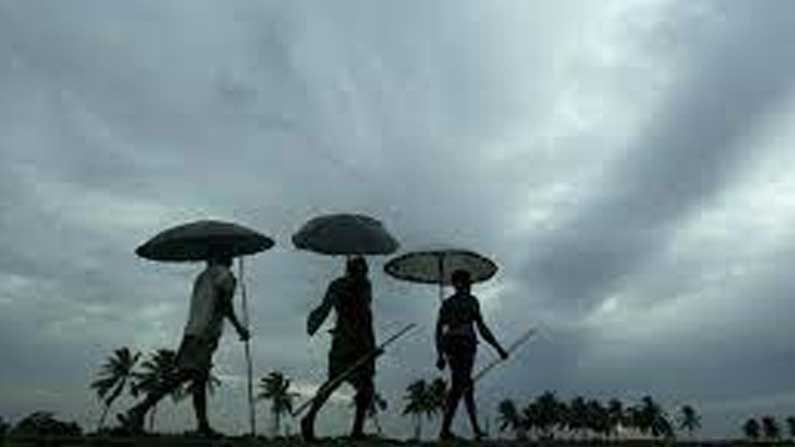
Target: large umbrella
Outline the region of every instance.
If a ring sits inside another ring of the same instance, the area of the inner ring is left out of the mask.
[[[222,255],[239,258],[239,272],[241,289],[244,325],[249,328],[249,315],[247,305],[247,296],[244,278],[244,265],[242,256],[254,254],[271,248],[274,244],[273,240],[256,231],[234,223],[212,220],[201,220],[170,228],[158,234],[135,250],[137,255],[151,260],[177,262],[204,261],[215,255]],[[253,369],[250,350],[250,341],[246,340],[245,349],[248,377],[248,393],[251,433],[254,437],[256,432],[253,391]]]
[[[357,214],[331,214],[314,218],[305,223],[291,239],[297,248],[311,251],[327,255],[384,255],[394,253],[399,247],[397,240],[389,233],[380,221],[368,216]]]
[[[412,282],[439,285],[439,294],[440,302],[443,298],[444,286],[451,284],[452,273],[459,269],[469,272],[473,283],[485,281],[494,276],[498,269],[495,263],[487,258],[470,250],[458,249],[436,249],[411,252],[396,257],[388,261],[384,267],[386,273],[396,278]]]

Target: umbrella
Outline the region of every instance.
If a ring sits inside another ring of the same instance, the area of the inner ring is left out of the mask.
[[[384,255],[393,253],[398,249],[399,245],[396,239],[390,235],[382,223],[378,220],[368,216],[356,214],[331,214],[314,218],[305,223],[291,239],[297,248],[328,255]]]
[[[224,254],[232,257],[252,254],[269,249],[274,245],[273,240],[255,231],[237,224],[212,220],[202,220],[170,228],[160,233],[136,249],[136,254],[142,257],[153,260],[178,262],[183,261],[200,261],[205,260],[214,254]]]
[[[386,273],[396,278],[412,282],[431,284],[439,284],[439,298],[443,300],[443,289],[445,285],[450,285],[452,273],[458,269],[469,271],[473,283],[485,281],[493,277],[498,269],[495,263],[487,258],[470,250],[456,249],[440,249],[436,250],[417,251],[404,254],[390,260],[383,266]]]
[[[243,256],[265,251],[274,245],[273,240],[256,231],[237,224],[213,220],[201,220],[168,229],[158,234],[135,250],[137,255],[151,260],[176,262],[203,261],[215,255],[239,257],[239,267],[244,325],[248,329],[249,321],[244,273]],[[253,397],[253,368],[251,359],[249,339],[245,341],[245,356],[247,360],[249,412],[252,436],[255,436],[256,430]]]

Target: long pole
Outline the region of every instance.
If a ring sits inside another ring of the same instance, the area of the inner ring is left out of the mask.
[[[535,327],[531,327],[519,337],[508,347],[507,351],[510,355],[517,350],[522,345],[530,339],[537,333],[537,329]],[[473,378],[471,382],[472,385],[479,380],[492,369],[506,360],[500,359],[494,360],[480,370]]]
[[[314,402],[321,393],[336,386],[348,378],[354,372],[367,361],[384,353],[384,348],[414,328],[417,324],[411,323],[404,327],[381,344],[366,354],[360,357],[346,369],[335,377],[331,379],[318,389],[313,397],[297,407],[291,414],[294,417],[300,414]]]
[[[247,393],[249,409],[250,428],[252,438],[256,437],[256,422],[253,392],[253,368],[250,349],[250,336],[244,343],[245,355],[247,366]],[[239,272],[241,287],[242,305],[244,324],[246,330],[250,332],[250,322],[247,301],[246,285],[244,277],[244,264],[243,257],[239,257]]]

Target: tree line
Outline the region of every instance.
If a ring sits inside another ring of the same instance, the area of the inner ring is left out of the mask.
[[[568,401],[559,399],[553,391],[546,391],[520,407],[513,399],[502,400],[497,407],[499,430],[520,440],[566,438],[572,440],[602,440],[619,439],[624,434],[672,439],[678,431],[687,433],[690,438],[701,428],[701,417],[692,405],[682,405],[672,417],[650,396],[644,396],[637,404],[629,405],[618,399],[611,399],[604,403],[599,400],[577,396]],[[89,386],[95,391],[103,408],[97,424],[97,432],[109,431],[103,425],[116,399],[126,394],[136,397],[160,386],[176,371],[176,352],[168,349],[156,349],[143,358],[141,354],[124,347],[113,351],[101,366],[96,379]],[[438,377],[430,381],[419,379],[412,382],[405,388],[403,415],[411,418],[414,425],[414,439],[421,439],[424,420],[434,421],[444,410],[448,387],[444,378]],[[291,379],[281,372],[273,371],[258,381],[259,392],[257,399],[270,401],[271,436],[290,435],[282,430],[283,416],[292,413],[294,401],[300,394],[291,390]],[[59,421],[49,412],[37,411],[24,418],[13,427],[0,417],[0,437],[10,434],[40,435],[45,434],[79,436],[84,432],[76,423]],[[741,427],[743,436],[749,440],[781,441],[784,434],[777,418],[768,415],[760,418],[748,418]],[[367,414],[376,426],[378,436],[383,435],[377,415],[388,408],[388,402],[376,392]],[[191,394],[192,383],[188,383],[172,392],[171,397],[175,403]],[[784,418],[790,438],[795,438],[795,416]],[[207,383],[208,391],[212,392],[222,383],[218,377],[212,376]],[[148,414],[150,431],[154,429],[157,407]]]

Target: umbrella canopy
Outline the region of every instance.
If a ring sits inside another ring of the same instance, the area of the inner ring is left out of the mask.
[[[380,221],[369,216],[354,214],[333,214],[314,218],[305,223],[291,239],[297,248],[328,255],[382,255],[394,253],[399,247],[397,240],[391,236]]]
[[[495,263],[483,256],[469,250],[455,249],[419,251],[404,254],[392,259],[385,264],[384,269],[386,273],[396,278],[412,282],[445,285],[450,285],[452,273],[460,269],[469,272],[473,283],[485,281],[494,276],[498,269]]]
[[[201,261],[218,254],[235,257],[257,253],[271,248],[274,244],[273,240],[253,230],[237,224],[212,220],[201,220],[168,229],[158,234],[135,250],[136,254],[147,259],[162,261]]]

